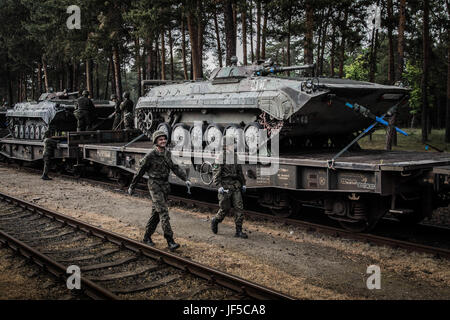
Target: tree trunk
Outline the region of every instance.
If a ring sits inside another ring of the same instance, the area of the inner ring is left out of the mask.
[[[398,39],[398,63],[396,77],[396,81],[400,81],[402,80],[404,64],[404,56],[405,40],[406,16],[406,0],[400,0],[399,3],[399,16]]]
[[[246,8],[244,5],[241,13],[242,25],[242,32],[243,52],[243,63],[245,66],[248,65],[247,46],[247,19]]]
[[[369,76],[369,82],[375,82],[375,77],[377,62],[378,39],[378,28],[374,27],[372,43],[371,54],[371,58]]]
[[[165,36],[164,27],[161,32],[161,80],[166,80],[165,73],[166,54],[165,49]]]
[[[173,45],[172,30],[169,29],[168,33],[169,39],[170,58],[170,68],[171,80],[174,80],[175,76],[174,71],[174,62],[173,49]]]
[[[41,63],[38,63],[37,70],[37,87],[38,95],[40,96],[42,92],[42,67]]]
[[[257,42],[256,45],[256,60],[260,60],[261,56],[261,49],[260,51],[261,45],[261,0],[256,0],[257,10],[257,18],[256,24],[257,22],[256,31]]]
[[[74,90],[72,91],[79,91],[79,68],[78,61],[75,61],[74,59],[73,68],[73,74]]]
[[[87,58],[85,66],[86,70],[86,87],[92,98],[93,96],[93,88],[92,69],[92,60]]]
[[[254,61],[254,57],[255,59],[254,52],[253,34],[253,1],[250,1],[250,16],[249,14],[250,20],[250,34],[251,58],[252,64]]]
[[[388,32],[389,54],[388,78],[388,83],[390,84],[394,84],[395,80],[395,71],[394,50],[393,29],[393,4],[392,0],[387,0],[387,9],[388,17],[387,24]]]
[[[99,99],[100,97],[100,87],[99,70],[99,64],[97,63],[95,63],[95,73],[96,83],[95,87],[96,89],[96,93],[95,97]]]
[[[122,91],[121,72],[120,57],[119,52],[119,48],[117,43],[116,42],[113,46],[113,63],[114,69],[113,67],[114,72],[115,92],[117,96],[119,100],[122,98]]]
[[[231,0],[227,0],[224,4],[224,13],[226,40],[226,65],[229,66],[231,65],[231,57],[236,55],[236,33],[234,29],[233,15],[232,6]]]
[[[422,90],[422,142],[424,143],[428,141],[428,134],[429,130],[428,125],[428,117],[429,119],[428,110],[428,84],[429,62],[429,0],[423,0],[423,63],[422,82],[421,84]]]
[[[305,47],[305,63],[308,64],[313,64],[314,62],[313,44],[314,32],[314,8],[312,4],[311,5],[310,0],[306,0],[306,24]]]
[[[109,85],[110,77],[112,66],[112,61],[113,60],[109,59],[108,63],[106,79],[105,84],[104,96],[104,100],[109,100],[108,92],[109,90]]]
[[[291,29],[292,17],[291,15],[289,16],[288,25],[287,43],[286,54],[286,65],[289,66],[291,65]],[[289,74],[291,73],[287,72],[287,76],[291,75]]]
[[[192,78],[194,80],[200,79],[201,78],[200,69],[198,65],[198,63],[200,60],[198,56],[199,56],[199,52],[198,33],[197,26],[194,20],[194,16],[192,12],[189,12],[187,16],[187,21],[190,39],[191,51]]]
[[[49,84],[48,73],[47,66],[46,62],[44,58],[42,58],[42,62],[44,73],[44,80],[45,92],[49,93]]]
[[[331,62],[330,60],[331,77],[335,77],[335,63],[336,45],[336,25],[337,24],[333,23],[332,32],[331,47],[330,58]]]
[[[447,58],[448,63],[447,76],[447,94],[446,113],[446,130],[445,139],[446,143],[450,143],[450,28],[447,26]],[[450,5],[449,0],[446,0],[447,9],[448,13],[448,22],[450,19]]]
[[[339,77],[342,78],[344,77],[344,72],[345,54],[346,36],[347,22],[349,13],[349,9],[347,8],[346,7],[344,16],[344,20],[342,24],[342,32],[341,30],[342,36],[340,54]]]
[[[203,44],[205,29],[206,25],[203,20],[203,1],[199,0],[197,2],[197,26],[198,48],[198,53],[199,53],[197,57],[198,59],[197,66],[199,69],[198,73],[200,78],[203,78]]]
[[[223,60],[221,44],[220,37],[220,31],[219,27],[217,14],[217,10],[216,9],[213,16],[214,20],[214,22],[216,37],[217,47],[217,51],[219,63],[220,68],[221,67],[223,67]]]
[[[184,79],[187,80],[189,79],[188,74],[187,68],[186,49],[186,44],[185,25],[185,21],[184,16],[182,16],[181,21],[182,42],[182,59],[183,63]]]
[[[142,95],[142,81],[141,62],[140,41],[139,36],[136,36],[135,41],[135,54],[136,66],[138,85],[138,97],[141,97]]]
[[[261,59],[264,60],[266,59],[266,52],[267,34],[267,28],[268,16],[268,12],[267,3],[264,8],[264,16],[262,32],[262,36],[261,55]]]

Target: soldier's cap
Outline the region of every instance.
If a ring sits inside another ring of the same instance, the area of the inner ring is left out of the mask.
[[[167,140],[168,138],[167,134],[163,131],[159,130],[160,131],[157,131],[153,134],[152,139],[154,144],[155,144],[158,138],[163,136],[166,137]]]
[[[128,99],[130,97],[130,93],[128,92],[124,92],[123,94],[123,98]]]

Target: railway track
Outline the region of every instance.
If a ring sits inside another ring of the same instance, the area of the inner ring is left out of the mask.
[[[93,299],[180,299],[237,300],[254,299],[289,300],[293,298],[276,291],[180,257],[165,251],[160,250],[50,210],[35,205],[0,192],[0,243],[37,264],[60,279],[65,279],[70,276],[67,272],[69,266],[78,266],[81,271],[81,289],[84,294]]]
[[[402,239],[395,238],[385,235],[381,235],[373,233],[357,233],[338,227],[303,220],[286,218],[249,210],[245,210],[245,215],[250,218],[288,224],[302,228],[312,232],[317,232],[340,238],[351,239],[377,245],[403,249],[412,252],[432,254],[437,257],[450,259],[450,249],[444,248],[438,246],[419,243]],[[215,211],[219,208],[217,203],[208,202],[179,196],[171,195],[169,200],[189,206],[204,208]],[[427,234],[439,233],[444,235],[443,238],[448,239],[450,232],[449,228],[433,226],[418,225],[416,230],[425,229]],[[117,190],[117,185],[110,181],[101,181],[97,179],[87,178],[76,179],[113,190]],[[139,196],[147,196],[148,192],[145,187],[134,190]],[[58,175],[72,180],[76,178],[66,175]]]

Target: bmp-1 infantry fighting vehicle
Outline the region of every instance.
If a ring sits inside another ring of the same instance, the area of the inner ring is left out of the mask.
[[[354,112],[345,106],[345,102],[356,103],[366,106],[373,114],[380,115],[385,113],[408,93],[408,89],[395,86],[388,86],[352,80],[311,77],[299,78],[280,77],[280,73],[289,73],[296,70],[313,69],[313,65],[293,67],[278,67],[271,63],[256,63],[250,66],[237,66],[237,58],[233,65],[214,70],[208,81],[178,83],[156,86],[138,101],[136,108],[136,122],[139,129],[149,136],[157,129],[169,131],[173,142],[183,136],[182,129],[190,130],[192,141],[203,138],[207,144],[217,142],[219,134],[234,135],[237,129],[242,129],[247,146],[255,142],[259,129],[266,129],[269,135],[280,129],[281,151],[308,148],[322,149],[328,147],[341,147],[351,141],[355,132],[365,129],[373,121]],[[199,127],[194,125],[197,121],[202,121],[203,133],[197,132]]]
[[[7,111],[8,128],[13,139],[29,140],[43,140],[44,134],[50,127],[59,136],[62,132],[77,131],[77,121],[73,113],[75,109],[77,100],[78,92],[69,94],[57,93],[43,93],[37,102],[28,102],[15,104],[14,108]],[[96,108],[96,114],[99,119],[106,118],[114,112],[114,103],[108,101],[94,100],[94,104]],[[111,129],[112,125],[112,121],[104,121],[95,129]]]

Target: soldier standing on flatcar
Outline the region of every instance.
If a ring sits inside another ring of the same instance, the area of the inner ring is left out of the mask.
[[[216,216],[211,220],[211,229],[214,234],[218,234],[218,226],[224,219],[233,206],[234,210],[234,217],[236,230],[235,237],[246,239],[248,238],[247,234],[242,231],[244,217],[243,210],[243,202],[242,193],[246,193],[246,182],[244,174],[243,175],[242,165],[237,163],[237,157],[234,151],[234,144],[227,145],[224,137],[223,142],[224,151],[213,166],[213,183],[219,188],[218,190],[219,210]],[[227,154],[235,157],[233,163],[230,164],[226,163],[227,158]]]
[[[120,109],[123,115],[123,120],[125,128],[125,130],[132,130],[134,127],[134,123],[133,125],[134,119],[133,112],[134,104],[132,100],[130,100],[130,96],[129,92],[124,92],[123,97],[124,101],[120,104]]]
[[[52,180],[48,175],[49,170],[51,165],[51,161],[54,157],[54,153],[57,148],[58,141],[54,139],[51,138],[50,130],[47,130],[44,135],[44,147],[43,156],[44,164],[43,173],[41,179],[44,180]]]
[[[114,131],[121,129],[119,128],[121,124],[122,116],[120,108],[120,102],[118,99],[116,94],[112,94],[110,100],[115,103],[115,110],[114,121],[112,129]]]
[[[157,131],[153,135],[152,139],[155,146],[140,162],[140,169],[134,177],[128,191],[129,194],[132,195],[136,185],[145,172],[149,176],[148,183],[148,187],[152,202],[152,214],[147,224],[143,242],[150,246],[155,246],[151,238],[155,231],[160,220],[165,238],[171,251],[177,249],[180,245],[176,243],[173,238],[173,232],[171,228],[167,202],[170,191],[169,174],[171,170],[190,187],[191,183],[187,178],[186,173],[177,165],[172,162],[172,155],[170,151],[166,149],[167,141],[167,136],[165,132],[161,131]]]
[[[77,106],[74,114],[78,121],[77,126],[77,132],[83,131],[90,130],[92,124],[96,118],[96,112],[95,107],[91,99],[89,99],[89,92],[85,89],[82,94],[82,97],[78,98],[77,102]]]

